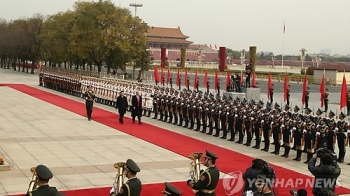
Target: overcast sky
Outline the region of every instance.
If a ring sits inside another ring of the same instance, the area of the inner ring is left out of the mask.
[[[259,51],[271,51],[277,54],[299,54],[300,48],[306,48],[309,53],[319,53],[321,49],[330,49],[333,54],[350,54],[350,0],[227,0],[112,0],[117,5],[128,7],[130,3],[139,3],[144,5],[138,9],[137,15],[150,25],[164,27],[180,27],[184,34],[190,36],[189,40],[201,44],[224,46],[235,50],[248,49],[250,45],[256,45]],[[71,9],[76,0],[0,0],[0,18],[11,20],[23,17],[29,17],[36,13],[47,15]],[[283,33],[284,20],[287,32]],[[130,8],[133,14],[135,9]]]

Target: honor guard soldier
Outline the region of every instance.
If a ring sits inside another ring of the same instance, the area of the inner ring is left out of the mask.
[[[261,122],[262,118],[262,112],[261,110],[263,106],[262,107],[263,102],[261,101],[257,104],[256,109],[256,111],[254,113],[253,128],[253,132],[256,140],[256,144],[251,148],[260,149],[261,138],[262,132]]]
[[[129,159],[126,162],[126,164],[124,172],[125,176],[128,178],[128,181],[122,185],[121,189],[116,193],[114,189],[114,186],[110,191],[110,196],[140,196],[142,188],[142,186],[141,182],[136,176],[137,172],[140,172],[140,168],[138,166],[133,160]]]
[[[327,113],[328,109],[328,105],[329,99],[328,98],[329,94],[329,90],[327,88],[323,98],[325,108],[324,111],[325,112]]]
[[[280,153],[280,149],[281,143],[280,144],[281,136],[281,119],[280,115],[281,111],[281,108],[278,107],[275,111],[275,114],[271,123],[272,131],[272,135],[274,140],[273,144],[274,143],[275,148],[273,152],[270,153],[277,155]]]
[[[58,192],[56,188],[54,187],[50,187],[48,183],[49,183],[49,180],[53,178],[53,174],[52,173],[46,166],[42,165],[38,165],[35,169],[35,170],[37,177],[37,181],[32,183],[36,183],[38,187],[37,189],[27,193],[26,196],[56,196],[56,195]]]
[[[315,129],[315,125],[312,121],[312,116],[306,116],[306,120],[304,130],[303,129],[304,135],[305,146],[307,153],[307,160],[303,163],[308,163],[312,157],[313,153],[314,153],[314,149],[315,135],[316,134]]]
[[[287,92],[287,105],[290,105],[290,85],[288,85]]]
[[[243,144],[244,134],[244,115],[242,109],[243,111],[243,100],[240,104],[239,109],[238,107],[238,112],[235,116],[235,129],[237,133],[238,131],[239,138],[237,142],[234,143]]]
[[[350,90],[348,90],[347,97],[347,116],[350,116]]]
[[[325,123],[325,119],[322,118],[319,123],[320,124],[315,127],[317,127],[316,130],[315,145],[314,147],[315,151],[321,148],[323,148],[327,147],[327,142],[326,133],[328,132],[328,128]]]
[[[167,182],[165,182],[165,189],[163,192],[162,190],[163,196],[181,196],[182,194],[182,192],[180,191],[175,187],[169,183]]]
[[[273,101],[273,94],[274,88],[274,84],[271,84],[271,88],[269,88],[270,104],[271,103],[272,105]]]
[[[346,116],[342,111],[339,116],[339,121],[337,122],[336,129],[335,128],[336,132],[337,142],[339,151],[338,160],[336,160],[340,163],[343,163],[346,151],[346,141],[347,127],[348,127],[347,123],[344,119]]]
[[[297,150],[296,156],[297,157],[292,160],[298,161],[301,161],[301,156],[303,151],[302,147],[304,144],[304,124],[304,117],[302,114],[298,114],[294,123],[293,132],[293,142],[296,147],[296,152]]]
[[[333,152],[334,152],[336,140],[336,136],[335,129],[337,124],[334,118],[335,117],[335,113],[331,110],[328,115],[328,119],[327,119],[326,123],[328,127],[328,132],[326,133],[327,143],[327,149]]]
[[[285,150],[283,155],[280,156],[287,158],[289,157],[290,147],[291,149],[290,144],[292,140],[292,136],[291,132],[293,127],[293,122],[291,118],[291,114],[290,112],[286,112],[284,115],[284,117],[282,125],[281,124],[282,139],[284,147]]]
[[[199,181],[194,181],[193,179],[189,178],[187,182],[188,186],[189,186],[194,190],[198,191],[195,196],[215,196],[216,194],[215,190],[218,183],[220,174],[218,169],[215,165],[215,163],[218,158],[215,154],[207,150],[204,162],[204,164],[207,168],[206,170],[202,171],[200,175],[200,179],[197,180]]]
[[[267,103],[264,114],[261,121],[263,131],[264,143],[264,148],[260,150],[267,152],[268,152],[270,144],[271,126],[271,119],[270,112],[272,108]]]

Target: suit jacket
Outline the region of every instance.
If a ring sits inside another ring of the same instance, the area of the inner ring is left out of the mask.
[[[57,192],[58,192],[56,188],[54,187],[49,187],[49,185],[44,185],[39,187],[30,194],[31,193],[27,193],[26,196],[56,196]]]
[[[139,103],[135,94],[132,98],[132,116],[139,116],[141,115],[142,105],[142,98],[143,97],[139,96]]]
[[[118,113],[121,114],[125,114],[128,106],[127,98],[124,95],[123,97],[119,96],[118,95],[116,102],[116,108],[118,109]]]

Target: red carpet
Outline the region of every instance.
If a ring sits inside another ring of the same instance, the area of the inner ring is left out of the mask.
[[[164,148],[186,157],[191,153],[197,151],[204,151],[205,149],[209,149],[218,155],[219,159],[216,164],[220,171],[227,173],[235,172],[234,175],[238,175],[239,172],[244,172],[246,168],[250,166],[253,158],[212,144],[195,139],[176,133],[145,123],[141,125],[131,123],[131,121],[127,121],[122,125],[118,123],[118,119],[117,114],[95,107],[92,116],[93,120],[116,129]],[[47,92],[35,88],[20,84],[8,84],[7,86],[34,97],[80,115],[85,116],[85,104]],[[277,193],[281,196],[290,195],[289,190],[293,188],[295,189],[308,187],[307,190],[311,194],[310,181],[312,178],[294,171],[271,164],[275,170],[279,182],[284,181],[285,187],[277,188]],[[108,193],[108,188],[96,188],[98,189],[70,191],[66,192],[69,195],[79,195],[84,194],[84,196],[101,195]],[[158,184],[146,185],[144,186],[142,195],[160,195],[159,193],[164,187],[164,183]],[[176,184],[185,195],[193,195],[192,191],[186,185],[184,181]],[[343,194],[350,193],[350,189],[342,187],[338,187],[336,192],[339,194]],[[221,182],[217,190],[217,195],[227,195],[224,190]],[[233,187],[230,189],[234,189],[235,182],[229,182]],[[239,192],[233,195],[241,195]],[[138,130],[142,126],[142,131]],[[189,130],[184,129],[184,133]],[[307,170],[306,164],[304,169]],[[182,144],[178,144],[180,140]],[[299,179],[304,183],[300,183]]]

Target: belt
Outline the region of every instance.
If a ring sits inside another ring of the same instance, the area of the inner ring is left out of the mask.
[[[202,189],[198,191],[201,191],[199,192],[205,193],[209,193],[210,194],[215,192],[215,189],[213,190]]]

